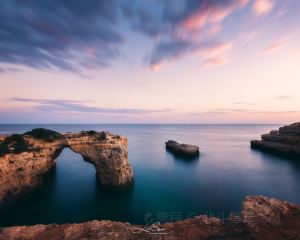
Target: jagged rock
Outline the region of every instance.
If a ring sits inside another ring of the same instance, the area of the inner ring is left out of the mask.
[[[76,224],[65,224],[59,225],[55,224],[45,225],[23,226],[4,228],[0,228],[0,239],[6,239],[15,240],[19,239],[26,240],[36,239],[45,240],[55,239],[68,240],[86,239],[113,240],[128,240],[153,239],[176,240],[246,240],[280,240],[284,239],[293,240],[299,239],[300,219],[300,207],[286,202],[271,198],[260,196],[248,197],[244,201],[242,214],[238,217],[225,220],[214,217],[208,217],[204,215],[181,221],[149,226],[147,228],[127,223],[108,221],[92,221]]]
[[[251,147],[257,149],[267,152],[279,155],[288,156],[300,156],[300,123],[295,123],[287,126],[281,127],[277,130],[273,130],[268,134],[264,134],[261,136],[261,140],[251,140]]]
[[[186,144],[181,144],[173,140],[169,140],[165,143],[166,145],[166,149],[173,153],[174,154],[180,156],[189,158],[191,157],[195,157],[199,155],[199,147],[194,145]]]
[[[42,185],[48,173],[55,168],[56,159],[65,147],[69,147],[80,154],[95,166],[98,179],[103,186],[123,189],[131,185],[133,181],[133,176],[131,167],[128,162],[127,143],[127,138],[105,132],[96,133],[92,131],[76,133],[76,134],[69,133],[64,135],[47,129],[35,129],[24,134],[16,134],[0,139],[0,207],[2,207],[30,191]]]
[[[243,204],[243,210],[242,214],[243,222],[246,224],[254,239],[265,240],[300,239],[300,207],[289,203],[290,202],[282,201],[277,199],[264,197],[265,196],[256,196],[254,197],[247,197]]]

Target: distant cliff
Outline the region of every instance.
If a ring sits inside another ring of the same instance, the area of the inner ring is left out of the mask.
[[[274,154],[285,156],[294,157],[300,157],[300,123],[295,123],[290,125],[281,127],[277,130],[273,130],[268,133],[261,136],[261,140],[251,140],[251,147],[257,149]]]

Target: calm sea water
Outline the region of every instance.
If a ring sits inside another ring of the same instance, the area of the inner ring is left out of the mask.
[[[63,132],[70,131],[93,130],[101,131],[106,130],[127,136],[129,140],[129,159],[134,171],[135,184],[132,190],[122,194],[114,194],[103,191],[96,181],[94,166],[84,161],[82,157],[68,149],[64,150],[58,158],[56,172],[48,178],[43,188],[32,194],[15,206],[9,209],[0,219],[0,226],[21,225],[28,225],[40,223],[67,223],[80,222],[95,219],[107,219],[142,224],[151,220],[172,221],[184,218],[196,214],[221,215],[240,211],[242,202],[245,196],[261,194],[286,200],[300,204],[300,166],[297,162],[284,159],[259,152],[250,149],[249,140],[259,138],[260,134],[279,127],[278,125],[0,125],[0,134],[15,133],[22,133],[37,127],[43,127]],[[186,161],[177,158],[166,151],[164,142],[170,139],[199,145],[201,153],[198,159],[191,161]]]

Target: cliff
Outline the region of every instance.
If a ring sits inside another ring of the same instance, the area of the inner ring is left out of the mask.
[[[42,185],[48,173],[55,168],[56,159],[60,153],[65,147],[69,147],[80,154],[95,166],[98,179],[103,186],[123,189],[131,185],[133,181],[133,176],[131,167],[128,162],[127,143],[127,138],[105,132],[98,133],[93,131],[82,132],[73,134],[69,133],[64,135],[47,129],[35,129],[31,131],[23,134],[14,134],[0,139],[0,207],[2,207],[30,191]]]
[[[9,239],[13,240],[20,239],[25,240],[36,239],[45,240],[62,239],[75,240],[79,239],[128,240],[153,239],[176,240],[214,240],[239,240],[278,240],[287,239],[294,240],[299,239],[300,231],[300,207],[287,202],[261,196],[247,197],[243,204],[243,210],[240,216],[232,216],[224,221],[214,217],[200,216],[182,221],[157,225],[148,226],[147,228],[126,223],[107,221],[93,221],[76,224],[65,224],[59,225],[55,224],[45,225],[23,226],[4,228],[0,229],[0,239]]]
[[[300,157],[300,123],[295,123],[293,124],[281,127],[277,130],[273,130],[268,133],[261,136],[261,140],[251,140],[251,147],[263,151],[278,155],[293,157]]]

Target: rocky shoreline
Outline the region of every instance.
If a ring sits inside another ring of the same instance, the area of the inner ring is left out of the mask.
[[[295,123],[293,124],[281,127],[277,130],[273,130],[268,133],[261,136],[261,140],[251,140],[251,148],[256,149],[273,154],[288,157],[300,157],[300,123]]]
[[[108,221],[92,221],[75,224],[64,224],[60,225],[56,224],[27,226],[20,226],[4,228],[0,228],[0,239],[21,240],[51,240],[55,239],[68,240],[86,239],[121,240],[138,240],[142,239],[187,240],[226,240],[280,240],[284,239],[295,240],[300,239],[300,207],[289,203],[288,202],[262,196],[248,196],[243,203],[243,209],[241,213],[237,215],[232,215],[226,220],[203,215],[177,222],[153,225],[147,227],[134,225],[128,223]]]
[[[31,131],[23,134],[14,134],[10,136],[4,137],[0,140],[0,209],[10,203],[27,193],[42,185],[47,176],[55,167],[56,163],[56,159],[64,148],[68,147],[77,153],[81,154],[84,158],[95,166],[97,177],[102,186],[112,189],[124,190],[133,184],[133,174],[132,169],[128,161],[128,155],[127,148],[128,142],[126,137],[116,135],[106,132],[87,131],[78,133],[71,133],[61,134],[57,132],[45,129],[35,129]]]

